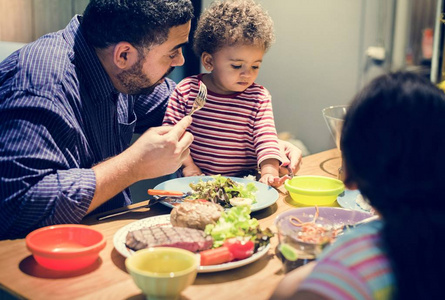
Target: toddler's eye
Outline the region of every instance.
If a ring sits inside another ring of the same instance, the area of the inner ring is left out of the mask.
[[[241,65],[232,65],[231,64],[232,68],[236,69],[240,69],[241,67]]]
[[[252,69],[256,69],[254,70],[261,68],[258,66],[252,66]]]

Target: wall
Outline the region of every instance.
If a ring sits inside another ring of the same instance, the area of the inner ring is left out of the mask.
[[[33,41],[46,33],[58,30],[64,28],[74,14],[82,14],[89,0],[0,0],[0,12],[2,12],[2,16],[0,19],[0,41],[8,41],[26,43]]]

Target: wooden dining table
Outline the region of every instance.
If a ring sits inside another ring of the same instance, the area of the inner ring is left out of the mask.
[[[107,243],[105,249],[100,252],[100,257],[94,264],[79,271],[69,272],[53,271],[40,266],[28,250],[25,243],[25,239],[7,240],[0,241],[0,287],[3,292],[22,299],[146,299],[135,284],[125,268],[125,257],[116,250],[113,243],[113,238],[117,230],[130,223],[153,216],[170,213],[170,208],[159,203],[149,208],[143,208],[148,203],[143,201],[115,211],[138,207],[142,208],[99,222],[96,215],[87,216],[82,222],[98,230],[104,234]],[[268,299],[278,283],[283,278],[282,263],[275,253],[278,239],[275,235],[271,240],[271,246],[267,253],[259,259],[247,265],[229,270],[210,273],[199,273],[194,283],[182,292],[179,299],[188,299],[193,300],[203,299],[207,300],[228,299]],[[304,157],[302,165],[297,175],[320,175],[332,177],[337,177],[338,169],[341,164],[340,152],[336,149],[332,149]],[[280,213],[297,207],[284,188],[280,186],[278,200],[272,205],[259,211],[252,213],[252,217],[258,219],[261,228],[270,228],[274,231],[274,220]]]

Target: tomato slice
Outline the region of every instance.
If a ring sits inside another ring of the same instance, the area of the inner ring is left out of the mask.
[[[231,238],[224,241],[224,246],[227,247],[232,254],[234,258],[235,259],[244,259],[250,257],[254,252],[254,242],[249,239],[243,238]]]

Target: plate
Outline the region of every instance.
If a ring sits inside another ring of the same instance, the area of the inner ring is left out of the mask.
[[[345,189],[344,193],[343,193],[337,197],[337,201],[340,206],[344,208],[366,212],[373,212],[373,209],[369,207],[366,203],[363,203],[357,202],[357,198],[360,194],[361,195],[359,190],[349,190]]]
[[[273,204],[278,200],[279,196],[278,192],[274,188],[260,182],[248,179],[235,177],[228,177],[237,183],[241,183],[245,185],[251,182],[253,182],[258,189],[255,195],[257,202],[251,205],[251,211],[254,212],[268,207]],[[192,183],[196,184],[201,180],[205,182],[214,179],[210,176],[192,176],[190,177],[184,177],[172,179],[161,183],[154,187],[154,189],[187,192],[193,191],[188,184]],[[173,209],[173,204],[165,202],[160,202],[160,203],[169,207]]]
[[[134,251],[126,247],[125,243],[126,237],[128,232],[139,229],[147,227],[158,226],[171,226],[169,213],[164,215],[162,215],[145,218],[131,223],[119,229],[114,235],[113,240],[114,246],[119,253],[125,257],[131,256],[134,252]],[[217,272],[237,268],[251,263],[259,259],[267,253],[270,247],[270,243],[268,245],[248,258],[241,260],[217,265],[207,266],[198,266],[198,272],[201,273]]]

